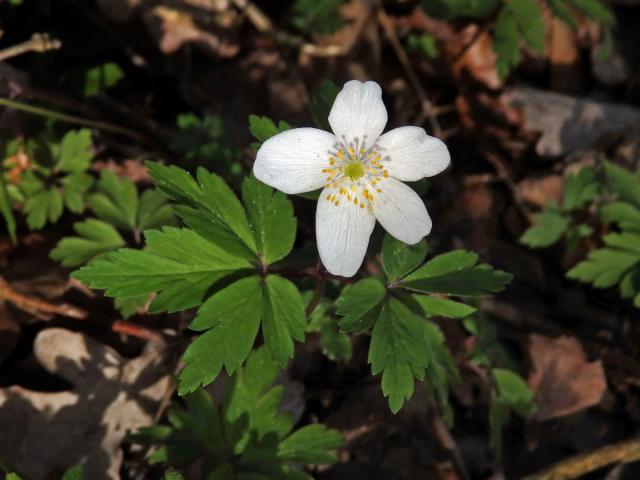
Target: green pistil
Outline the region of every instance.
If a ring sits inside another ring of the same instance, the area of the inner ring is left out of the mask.
[[[364,175],[365,171],[364,165],[358,161],[354,161],[347,164],[344,171],[344,175],[348,177],[352,180],[356,180],[360,178]]]

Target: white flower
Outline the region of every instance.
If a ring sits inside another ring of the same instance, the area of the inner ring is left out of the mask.
[[[387,122],[387,113],[381,97],[381,88],[377,83],[352,80],[346,83],[333,104],[328,120],[334,134],[314,128],[298,128],[285,131],[270,138],[260,146],[253,169],[257,179],[287,194],[303,193],[323,188],[318,203],[316,215],[316,230],[319,255],[326,269],[333,274],[349,277],[354,275],[361,266],[376,219],[393,237],[407,244],[415,244],[430,233],[432,223],[421,197],[401,181],[414,181],[440,173],[450,164],[449,151],[442,141],[427,135],[423,128],[411,126],[397,128],[381,135]]]

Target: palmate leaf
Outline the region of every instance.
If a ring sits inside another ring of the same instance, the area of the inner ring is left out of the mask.
[[[57,166],[60,171],[69,173],[85,171],[89,166],[93,158],[91,130],[87,129],[82,129],[68,131],[58,145],[52,145],[54,160]]]
[[[24,210],[27,215],[27,223],[30,229],[34,230],[42,228],[47,221],[54,223],[59,219],[63,212],[63,206],[64,208],[62,193],[56,188],[48,190],[42,190],[28,197],[24,205]]]
[[[336,455],[330,451],[339,448],[342,443],[342,437],[337,431],[329,429],[323,425],[319,424],[315,424],[306,426],[294,432],[279,444],[277,455],[278,459],[287,461],[316,464],[323,463],[331,463],[336,461]]]
[[[520,48],[520,36],[517,23],[509,8],[503,7],[500,11],[495,24],[493,35],[493,48],[496,54],[496,66],[499,76],[504,79],[513,68],[519,64],[521,59]]]
[[[570,218],[560,212],[551,210],[547,210],[533,216],[536,223],[531,227],[527,229],[520,239],[520,242],[532,248],[541,248],[549,246],[559,241],[566,232],[570,224]]]
[[[345,288],[342,294],[336,303],[337,313],[343,316],[339,322],[341,330],[348,332],[360,332],[365,331],[372,327],[379,315],[384,300],[386,295],[386,288],[379,280],[370,278],[361,280],[356,283]]]
[[[277,124],[271,119],[265,116],[250,115],[249,117],[250,133],[260,142],[251,146],[258,148],[262,142],[277,134],[292,128],[287,122],[281,121]]]
[[[104,220],[117,227],[122,229],[133,230],[136,228],[136,215],[138,207],[138,195],[137,190],[133,182],[123,178],[119,178],[114,172],[107,170],[102,170],[97,186],[98,192],[92,195],[88,198],[89,206],[100,219]]]
[[[455,250],[435,257],[403,279],[399,284],[410,290],[433,293],[440,293],[463,296],[482,296],[502,290],[512,279],[512,275],[506,272],[494,269],[488,264],[477,264],[478,255],[472,252],[461,250]]]
[[[427,316],[440,316],[459,319],[464,318],[476,312],[476,308],[466,304],[443,298],[425,295],[414,295],[413,298],[420,306]]]
[[[238,270],[250,268],[251,264],[245,259],[235,256],[206,240],[191,230],[167,227],[162,230],[152,230],[145,233],[147,246],[145,250],[122,249],[112,253],[73,273],[72,276],[93,288],[104,289],[107,296],[123,299],[159,292],[151,307],[150,311],[177,311],[199,305],[203,302],[211,286],[219,280]]]
[[[408,245],[396,239],[389,234],[385,234],[382,247],[382,260],[384,269],[389,281],[394,281],[403,277],[412,271],[423,262],[427,254],[428,249],[426,241],[423,239],[415,245]]]
[[[617,223],[622,230],[633,232],[640,233],[640,208],[638,208],[632,204],[624,202],[616,202],[603,206],[600,213],[602,220],[606,223]]]
[[[255,239],[245,211],[239,200],[222,178],[201,168],[197,169],[197,180],[184,170],[174,166],[164,166],[158,163],[148,162],[147,167],[158,188],[179,204],[174,210],[188,226],[212,243],[235,255],[254,260],[258,252]]]
[[[230,375],[242,364],[250,352],[261,324],[264,339],[268,351],[280,366],[284,366],[293,355],[293,340],[303,341],[304,337],[305,320],[304,307],[299,291],[290,281],[274,275],[270,275],[263,279],[257,275],[239,280],[214,294],[200,308],[191,328],[200,331],[206,331],[189,346],[184,356],[186,366],[179,376],[179,392],[183,394],[193,391],[199,386],[211,383],[218,375],[223,366]]]
[[[76,232],[79,236],[75,237],[67,237],[61,240],[51,252],[50,257],[54,260],[58,261],[64,266],[73,267],[83,265],[105,253],[127,245],[122,237],[112,225],[95,219],[88,219],[87,221],[75,223],[73,227]]]
[[[414,377],[420,380],[424,379],[424,370],[427,364],[423,326],[423,321],[398,300],[391,298],[384,306],[374,327],[369,352],[369,362],[372,366],[372,371],[374,375],[382,372],[382,389],[384,396],[389,398],[389,405],[393,413],[398,412],[406,400],[412,397],[414,389]]]
[[[609,190],[617,195],[620,201],[631,203],[637,207],[640,207],[640,173],[631,173],[626,169],[607,161],[603,162],[606,184]]]
[[[505,8],[509,8],[517,25],[519,31],[526,44],[533,50],[538,53],[544,53],[546,33],[542,10],[539,4],[534,0],[508,0],[505,5]]]
[[[249,220],[256,242],[257,249],[264,265],[268,265],[284,258],[291,250],[295,241],[297,221],[293,214],[293,206],[290,200],[282,193],[274,190],[253,177],[248,177],[244,182],[242,188],[242,198],[248,214]]]
[[[569,176],[565,182],[563,196],[563,208],[565,211],[583,208],[590,204],[595,198],[599,191],[599,184],[593,167],[588,166],[582,168],[578,173]]]

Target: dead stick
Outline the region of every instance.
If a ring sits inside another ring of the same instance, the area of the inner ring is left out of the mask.
[[[571,457],[556,464],[544,471],[526,477],[522,480],[568,480],[577,478],[611,464],[624,463],[630,463],[640,460],[640,439],[634,439],[603,447],[592,452]]]
[[[48,34],[34,33],[30,40],[12,46],[0,51],[0,61],[26,53],[31,52],[43,53],[49,51],[59,49],[63,44],[57,39],[50,38]]]
[[[437,119],[433,106],[422,86],[406,52],[402,46],[398,38],[393,24],[382,8],[378,9],[378,20],[387,38],[391,44],[406,74],[413,89],[418,97],[424,117],[428,120],[434,136],[439,137],[442,135],[442,130]]]
[[[88,314],[83,310],[68,304],[54,305],[40,299],[29,297],[16,291],[5,279],[0,276],[0,300],[6,300],[22,310],[35,315],[58,315],[78,319],[85,319]]]

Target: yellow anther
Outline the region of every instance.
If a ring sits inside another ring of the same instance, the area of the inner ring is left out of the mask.
[[[337,206],[339,205],[339,201],[337,200],[333,203]]]

